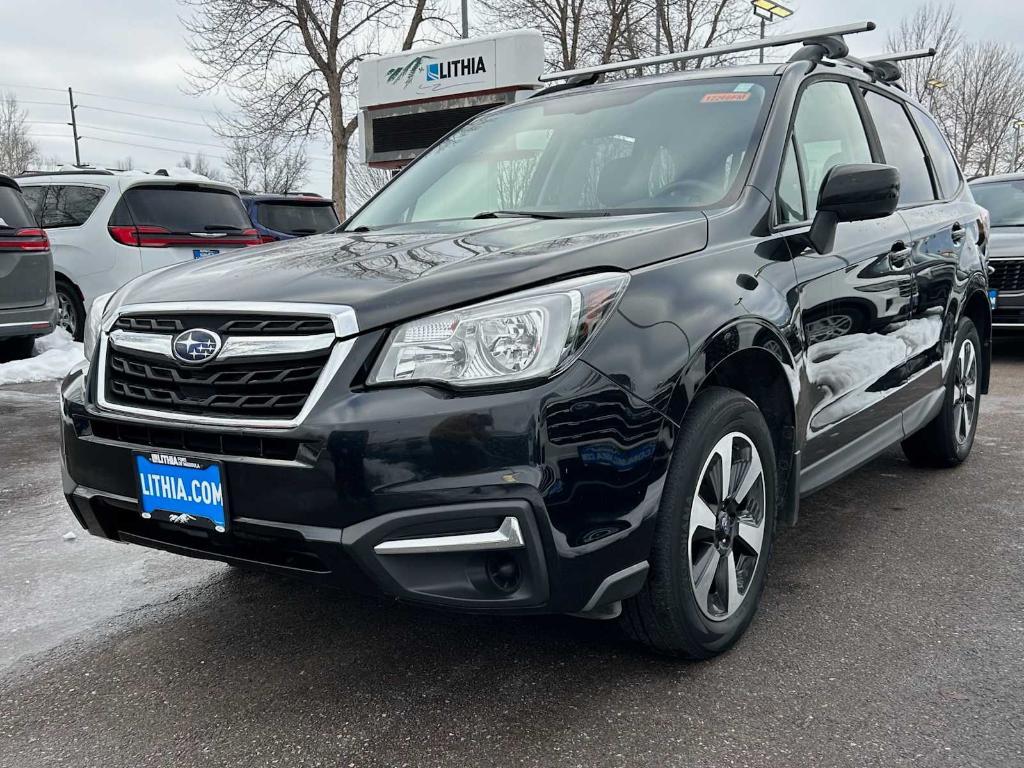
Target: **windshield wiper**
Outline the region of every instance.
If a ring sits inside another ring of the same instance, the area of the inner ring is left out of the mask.
[[[499,210],[478,213],[471,218],[475,219],[510,218],[519,217],[541,219],[559,219],[566,218],[564,214],[546,212],[526,211]]]
[[[297,235],[305,235],[316,234],[317,230],[313,228],[300,228],[298,229],[294,229],[289,231],[290,234]]]
[[[221,231],[242,231],[242,228],[234,225],[218,224],[212,224],[204,226],[204,230],[212,232]]]

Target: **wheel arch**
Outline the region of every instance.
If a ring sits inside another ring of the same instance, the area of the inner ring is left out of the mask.
[[[989,392],[990,374],[992,359],[992,320],[991,305],[985,290],[976,284],[968,292],[964,300],[961,316],[969,317],[977,328],[982,348],[982,362],[981,379],[979,383],[979,390],[983,395]]]
[[[774,444],[778,474],[779,519],[791,524],[796,522],[798,495],[795,491],[798,480],[797,408],[799,393],[799,378],[790,347],[781,331],[770,323],[759,318],[744,318],[722,327],[708,338],[696,351],[683,375],[679,389],[686,399],[678,411],[678,420],[682,419],[696,395],[703,389],[714,386],[725,387],[744,394],[756,404],[767,422]]]

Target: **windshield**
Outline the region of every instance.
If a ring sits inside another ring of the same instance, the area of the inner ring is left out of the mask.
[[[257,204],[257,218],[260,224],[271,230],[296,235],[307,235],[324,233],[336,228],[340,223],[333,206],[330,202],[286,201],[265,201]]]
[[[991,218],[991,225],[995,227],[1024,227],[1024,180],[1018,180],[974,185],[972,191],[976,202],[988,210]]]
[[[572,216],[597,215],[711,206],[727,198],[745,177],[778,78],[772,77],[703,79],[698,81],[668,82],[565,94],[487,113],[452,134],[405,171],[353,217],[346,229],[445,219],[464,219],[501,211]]]

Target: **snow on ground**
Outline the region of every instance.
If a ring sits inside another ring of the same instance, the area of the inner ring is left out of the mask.
[[[52,333],[36,340],[33,356],[29,358],[0,364],[0,385],[42,381],[62,378],[76,365],[84,360],[83,344],[75,341],[65,330],[59,328]]]

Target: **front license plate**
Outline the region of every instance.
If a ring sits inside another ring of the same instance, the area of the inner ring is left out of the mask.
[[[224,497],[221,465],[216,462],[176,455],[160,453],[135,453],[134,458],[142,517],[224,533],[227,528],[226,505]]]
[[[193,249],[193,255],[194,259],[198,259],[206,257],[218,255],[221,251],[217,249]]]
[[[988,293],[991,309],[995,309],[997,305],[998,290],[994,289],[989,289]]]

